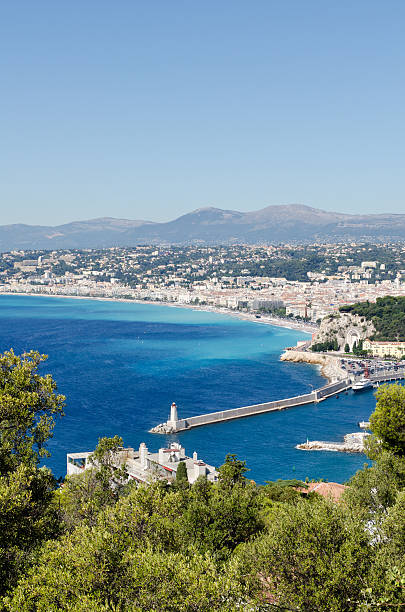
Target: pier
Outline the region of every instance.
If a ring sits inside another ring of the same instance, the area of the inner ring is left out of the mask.
[[[345,391],[350,390],[355,379],[348,377],[342,380],[330,383],[309,393],[279,400],[199,415],[181,419],[178,418],[177,409],[176,405],[172,404],[170,417],[167,422],[158,425],[150,430],[150,433],[167,434],[183,431],[196,427],[252,416],[269,412],[278,411],[313,403],[317,403]],[[370,380],[377,385],[383,383],[391,381],[400,380],[405,378],[405,366],[402,368],[370,376]]]
[[[405,365],[404,368],[399,369],[396,371],[389,372],[385,374],[377,375],[371,375],[370,380],[378,385],[381,383],[405,379]]]
[[[171,418],[166,422],[151,429],[149,433],[174,433],[195,427],[241,418],[269,412],[283,410],[298,406],[322,401],[330,397],[351,388],[351,381],[348,379],[336,382],[331,383],[309,393],[297,396],[279,400],[215,412],[205,414],[182,419],[172,419],[173,413],[172,408]]]

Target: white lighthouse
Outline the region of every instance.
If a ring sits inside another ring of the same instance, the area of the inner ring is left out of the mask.
[[[177,426],[178,417],[177,406],[175,402],[171,403],[170,417],[167,424],[175,430],[176,430]]]

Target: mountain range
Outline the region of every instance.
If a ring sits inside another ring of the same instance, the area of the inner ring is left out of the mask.
[[[96,248],[118,246],[133,246],[141,244],[179,244],[282,243],[329,242],[360,240],[373,242],[405,240],[405,214],[379,214],[361,215],[330,212],[298,204],[269,206],[254,212],[242,212],[211,207],[201,208],[170,221],[158,223],[149,221],[118,219],[106,217],[56,226],[42,226],[18,224],[0,226],[0,251],[73,248]]]

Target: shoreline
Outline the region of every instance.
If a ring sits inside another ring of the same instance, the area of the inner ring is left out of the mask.
[[[280,361],[287,361],[297,363],[305,363],[318,366],[320,369],[321,376],[325,378],[330,382],[341,380],[347,377],[347,375],[341,368],[340,358],[336,356],[326,355],[304,351],[300,351],[299,348],[293,349],[285,350],[280,357]]]
[[[262,315],[258,318],[252,313],[234,311],[225,307],[185,304],[162,301],[146,300],[126,298],[118,298],[103,296],[80,296],[61,294],[26,292],[0,291],[0,295],[26,296],[33,297],[46,297],[66,299],[88,300],[114,302],[132,303],[164,306],[176,308],[181,308],[230,316],[243,320],[261,324],[270,325],[303,332],[312,335],[317,329],[305,323],[284,320],[280,318]]]

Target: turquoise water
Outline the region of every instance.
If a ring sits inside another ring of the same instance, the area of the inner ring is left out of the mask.
[[[94,449],[99,436],[121,435],[125,445],[137,447],[144,440],[152,451],[170,440],[180,440],[189,455],[196,450],[201,458],[214,465],[220,465],[227,453],[235,453],[247,462],[251,477],[260,482],[281,478],[323,478],[343,482],[364,464],[365,457],[361,455],[298,451],[294,446],[308,439],[341,440],[344,434],[358,430],[357,421],[369,418],[375,403],[372,392],[344,395],[321,403],[199,428],[173,436],[150,435],[147,429],[167,419],[171,402],[176,400],[180,416],[187,416],[282,398],[309,391],[325,383],[314,366],[279,362],[279,356],[283,348],[309,336],[294,330],[245,321],[229,316],[165,306],[117,302],[6,295],[0,297],[0,351],[13,347],[17,353],[33,348],[50,355],[43,370],[52,373],[60,391],[67,396],[66,416],[58,421],[49,448],[53,456],[45,462],[59,476],[66,472],[66,453]]]

